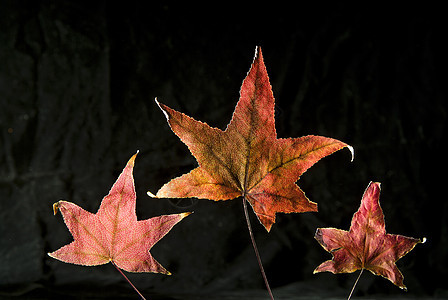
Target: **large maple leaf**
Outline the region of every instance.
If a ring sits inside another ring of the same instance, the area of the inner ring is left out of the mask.
[[[386,234],[384,215],[379,203],[380,187],[380,183],[375,182],[371,182],[365,191],[362,199],[360,207],[353,217],[349,231],[333,228],[318,228],[315,234],[315,238],[327,252],[332,253],[334,259],[323,262],[315,269],[314,273],[326,271],[334,273],[350,273],[360,270],[366,269],[389,280],[402,289],[407,289],[403,283],[403,276],[396,265],[396,261],[405,255],[414,248],[417,243],[425,242],[426,239],[419,239],[393,234]]]
[[[170,274],[164,267],[153,258],[149,251],[155,244],[171,230],[173,226],[186,217],[189,213],[165,215],[138,221],[136,215],[136,196],[132,172],[136,155],[135,153],[130,159],[119,177],[112,187],[108,195],[104,197],[97,213],[93,214],[70,202],[60,201],[54,204],[54,213],[60,211],[66,224],[74,239],[71,243],[49,254],[49,256],[64,262],[88,266],[92,266],[104,264],[111,262],[115,266],[129,272],[150,272]]]
[[[156,197],[165,198],[180,198],[193,197],[214,200],[228,200],[241,196],[250,203],[259,220],[269,232],[275,221],[276,212],[288,213],[297,212],[317,211],[317,204],[308,200],[304,193],[295,183],[304,172],[322,158],[348,146],[353,153],[351,146],[335,139],[311,135],[298,138],[277,138],[274,116],[274,98],[260,48],[257,48],[254,60],[240,91],[240,99],[237,104],[232,118],[225,131],[210,126],[157,102],[164,113],[172,130],[187,146],[200,165],[190,172],[167,183],[157,192]]]

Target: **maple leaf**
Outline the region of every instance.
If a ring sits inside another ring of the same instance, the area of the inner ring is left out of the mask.
[[[274,116],[274,98],[260,48],[258,47],[251,68],[243,82],[240,92],[240,99],[237,104],[231,120],[225,131],[207,125],[156,101],[164,113],[173,132],[186,144],[200,166],[190,172],[172,180],[163,186],[155,196],[160,198],[180,198],[193,197],[214,200],[229,200],[241,196],[250,203],[259,220],[269,232],[275,221],[276,212],[288,213],[297,212],[317,211],[317,204],[308,200],[304,193],[295,183],[304,172],[322,158],[347,146],[353,152],[352,147],[335,139],[311,135],[298,138],[277,138]]]
[[[360,270],[366,269],[376,275],[384,277],[402,289],[407,289],[403,283],[404,278],[395,263],[398,260],[414,248],[416,244],[426,242],[425,237],[423,240],[394,234],[386,234],[384,215],[379,203],[380,187],[380,183],[374,182],[370,182],[363,195],[360,207],[353,217],[349,231],[342,230],[334,228],[318,228],[315,234],[315,238],[326,251],[332,253],[334,259],[323,262],[314,271],[314,273],[327,271],[335,274],[340,273],[350,273]]]
[[[153,258],[149,251],[155,244],[169,232],[171,228],[190,213],[171,214],[138,221],[135,213],[136,203],[136,196],[132,172],[136,155],[135,153],[130,159],[119,177],[112,187],[108,195],[104,197],[97,213],[93,214],[70,202],[60,201],[53,205],[55,215],[59,209],[62,214],[64,221],[75,240],[48,255],[63,262],[89,266],[105,264],[110,262],[115,266],[129,272],[149,272],[171,274],[164,267]]]

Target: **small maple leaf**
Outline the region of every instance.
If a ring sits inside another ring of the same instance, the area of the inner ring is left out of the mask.
[[[172,130],[187,146],[200,165],[190,172],[167,183],[157,192],[156,197],[163,198],[182,198],[193,197],[214,200],[229,200],[241,196],[250,203],[259,220],[269,232],[275,221],[276,212],[288,213],[297,212],[317,211],[317,204],[308,200],[304,193],[295,183],[304,172],[322,158],[347,146],[353,152],[352,147],[335,139],[311,135],[298,138],[277,138],[274,116],[274,98],[260,48],[258,48],[251,68],[243,82],[240,92],[240,99],[237,104],[232,118],[225,131],[207,125],[156,101],[165,115]],[[149,196],[155,196],[149,192]]]
[[[97,213],[93,214],[70,202],[60,201],[53,205],[55,215],[59,209],[62,214],[64,221],[75,240],[48,255],[63,262],[89,266],[105,264],[110,262],[117,267],[129,272],[149,272],[171,274],[164,267],[153,258],[149,251],[153,246],[171,230],[174,225],[191,213],[165,215],[138,221],[135,213],[136,203],[136,196],[132,172],[136,154],[131,157],[123,171],[112,187],[108,195],[104,197]]]
[[[379,203],[380,187],[380,183],[375,182],[371,182],[364,193],[360,207],[353,217],[349,231],[342,230],[334,228],[318,228],[315,234],[315,238],[326,251],[332,253],[334,259],[323,262],[314,271],[314,273],[327,271],[335,274],[340,273],[350,273],[360,270],[366,269],[376,275],[379,275],[389,280],[402,289],[407,289],[403,283],[403,276],[396,265],[395,262],[405,255],[414,248],[417,243],[424,243],[426,239],[421,240],[400,235],[386,233],[384,215]]]

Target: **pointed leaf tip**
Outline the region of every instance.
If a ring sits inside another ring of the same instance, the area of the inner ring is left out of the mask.
[[[169,116],[167,112],[162,108],[161,104],[157,99],[157,98],[156,96],[155,101],[156,103],[162,111],[165,116],[167,120],[168,122],[169,120]]]
[[[354,151],[354,147],[353,147],[349,145],[347,145],[347,147],[351,153],[351,162],[355,161],[354,160],[355,153]]]
[[[263,60],[263,58],[262,51],[260,46],[256,46],[253,60],[252,65],[257,61],[259,60]],[[250,70],[250,68],[248,72],[249,74]]]
[[[137,151],[129,160],[127,164],[127,166],[129,166],[133,167],[135,163],[135,159],[137,155],[139,152],[139,150],[137,150]]]
[[[261,47],[260,46],[256,46],[255,50],[255,54],[254,57],[256,58],[260,56],[261,55],[262,55],[261,51]]]
[[[180,214],[182,218],[182,219],[194,213],[192,212],[185,212]]]
[[[54,215],[56,215],[59,207],[60,201],[57,202],[53,204],[53,209]]]
[[[149,191],[147,191],[147,195],[152,198],[158,198],[158,197]]]

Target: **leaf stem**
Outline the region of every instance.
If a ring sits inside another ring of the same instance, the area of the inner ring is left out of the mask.
[[[250,236],[252,243],[257,259],[262,276],[271,299],[274,300],[274,298],[272,292],[270,288],[269,283],[264,270],[260,255],[259,254],[252,229],[251,223],[249,217],[247,206],[246,199],[247,198],[243,197],[243,204],[245,216]]]
[[[132,283],[128,278],[115,263],[112,260],[110,261],[112,264],[120,273],[132,287],[138,294],[141,298],[142,300],[146,300],[146,299],[140,292]]]
[[[350,300],[351,297],[358,282],[363,272],[364,268],[362,268],[355,282],[349,295],[347,299],[348,300]]]

